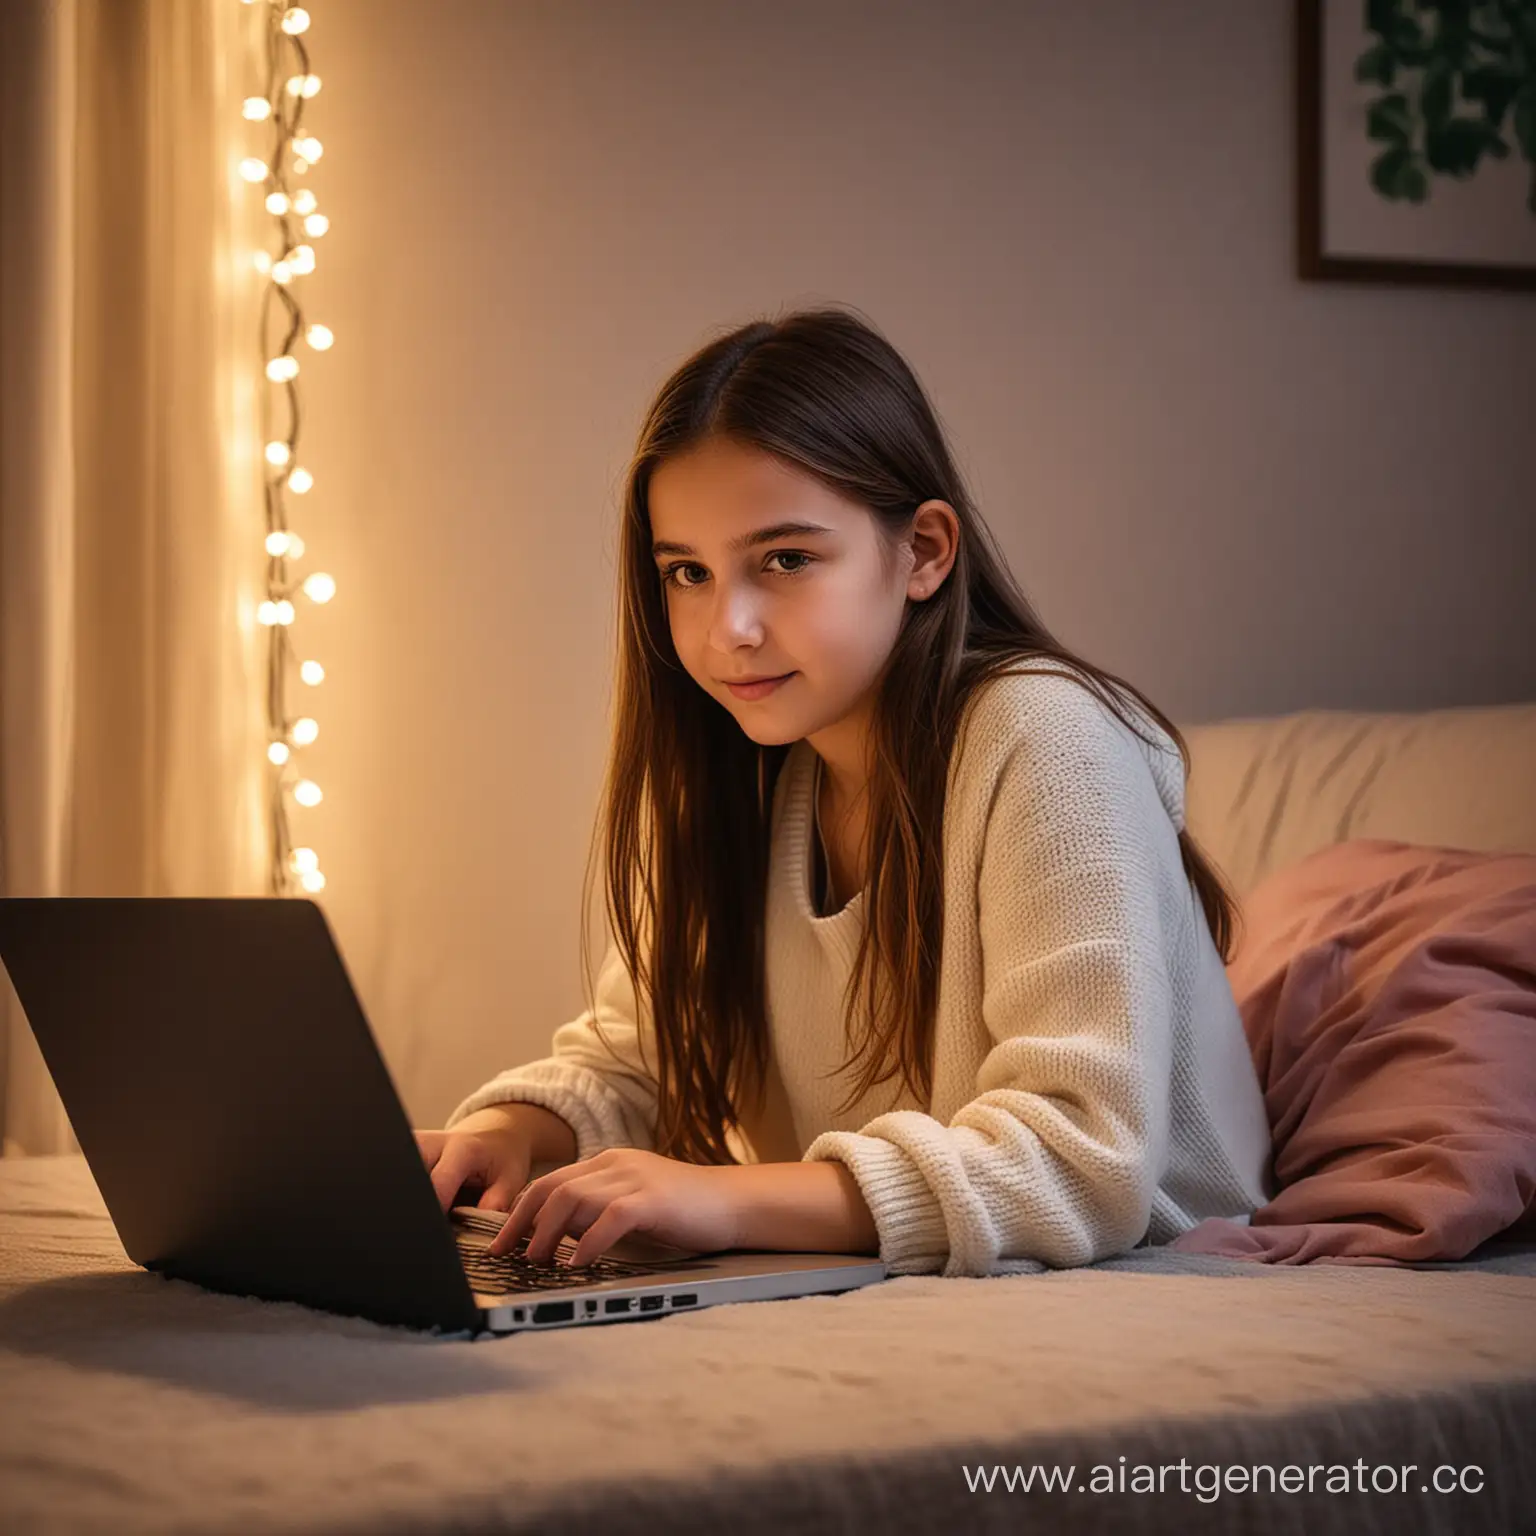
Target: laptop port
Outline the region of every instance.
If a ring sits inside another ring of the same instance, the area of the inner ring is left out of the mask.
[[[597,1303],[595,1299],[587,1299],[584,1304],[584,1309],[587,1314],[594,1314],[597,1310]]]
[[[534,1323],[570,1321],[574,1319],[574,1301],[548,1302],[538,1304],[534,1307],[532,1319]]]
[[[631,1310],[633,1303],[632,1298],[608,1299],[603,1306],[605,1314],[625,1313]]]
[[[659,1295],[649,1295],[640,1298],[640,1311],[645,1312],[660,1310],[664,1305],[666,1297]]]
[[[673,1308],[696,1305],[696,1294],[674,1294],[671,1299]]]

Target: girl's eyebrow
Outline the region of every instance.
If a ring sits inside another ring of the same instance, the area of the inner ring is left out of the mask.
[[[824,526],[802,521],[788,521],[760,528],[730,540],[727,547],[733,553],[749,547],[793,536],[831,534],[836,531]],[[670,554],[689,555],[697,553],[691,545],[657,540],[652,546],[653,557]]]

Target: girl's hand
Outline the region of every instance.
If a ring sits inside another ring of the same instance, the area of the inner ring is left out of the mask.
[[[545,1174],[524,1187],[488,1252],[500,1255],[529,1232],[528,1259],[548,1262],[563,1235],[579,1234],[571,1266],[590,1263],[626,1234],[641,1233],[660,1242],[698,1251],[714,1251],[736,1246],[738,1223],[736,1188],[731,1181],[732,1167],[691,1164],[639,1149],[613,1147]]]
[[[518,1112],[518,1106],[500,1105],[472,1113],[450,1130],[416,1130],[412,1131],[445,1215],[456,1203],[465,1184],[484,1188],[477,1208],[503,1210],[526,1185],[533,1158],[534,1126]]]

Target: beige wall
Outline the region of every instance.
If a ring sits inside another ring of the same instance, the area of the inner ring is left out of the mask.
[[[614,525],[620,476],[649,392],[711,329],[804,301],[857,304],[903,349],[932,392],[983,509],[1045,619],[1088,656],[1133,678],[1182,723],[1316,706],[1406,708],[1536,698],[1531,482],[1536,296],[1300,284],[1293,275],[1289,0],[1094,0],[1087,4],[886,0],[321,1],[309,36],[323,89],[310,120],[328,150],[312,181],[333,221],[309,303],[340,339],[305,375],[305,461],[319,477],[300,528],[341,594],[295,633],[330,669],[312,761],[328,799],[299,817],[330,873],[325,904],[416,1125],[433,1125],[493,1068],[546,1052],[552,1027],[579,1008],[578,889],[602,767],[610,658]]]

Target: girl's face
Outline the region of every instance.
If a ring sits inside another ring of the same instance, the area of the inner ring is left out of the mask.
[[[880,528],[872,512],[768,454],[721,440],[711,440],[659,466],[650,477],[649,496],[653,548],[676,651],[693,680],[733,715],[749,738],[764,745],[794,742],[861,715],[900,628],[915,557],[910,540],[886,556]],[[729,685],[750,678],[784,678],[768,690],[740,693]]]

